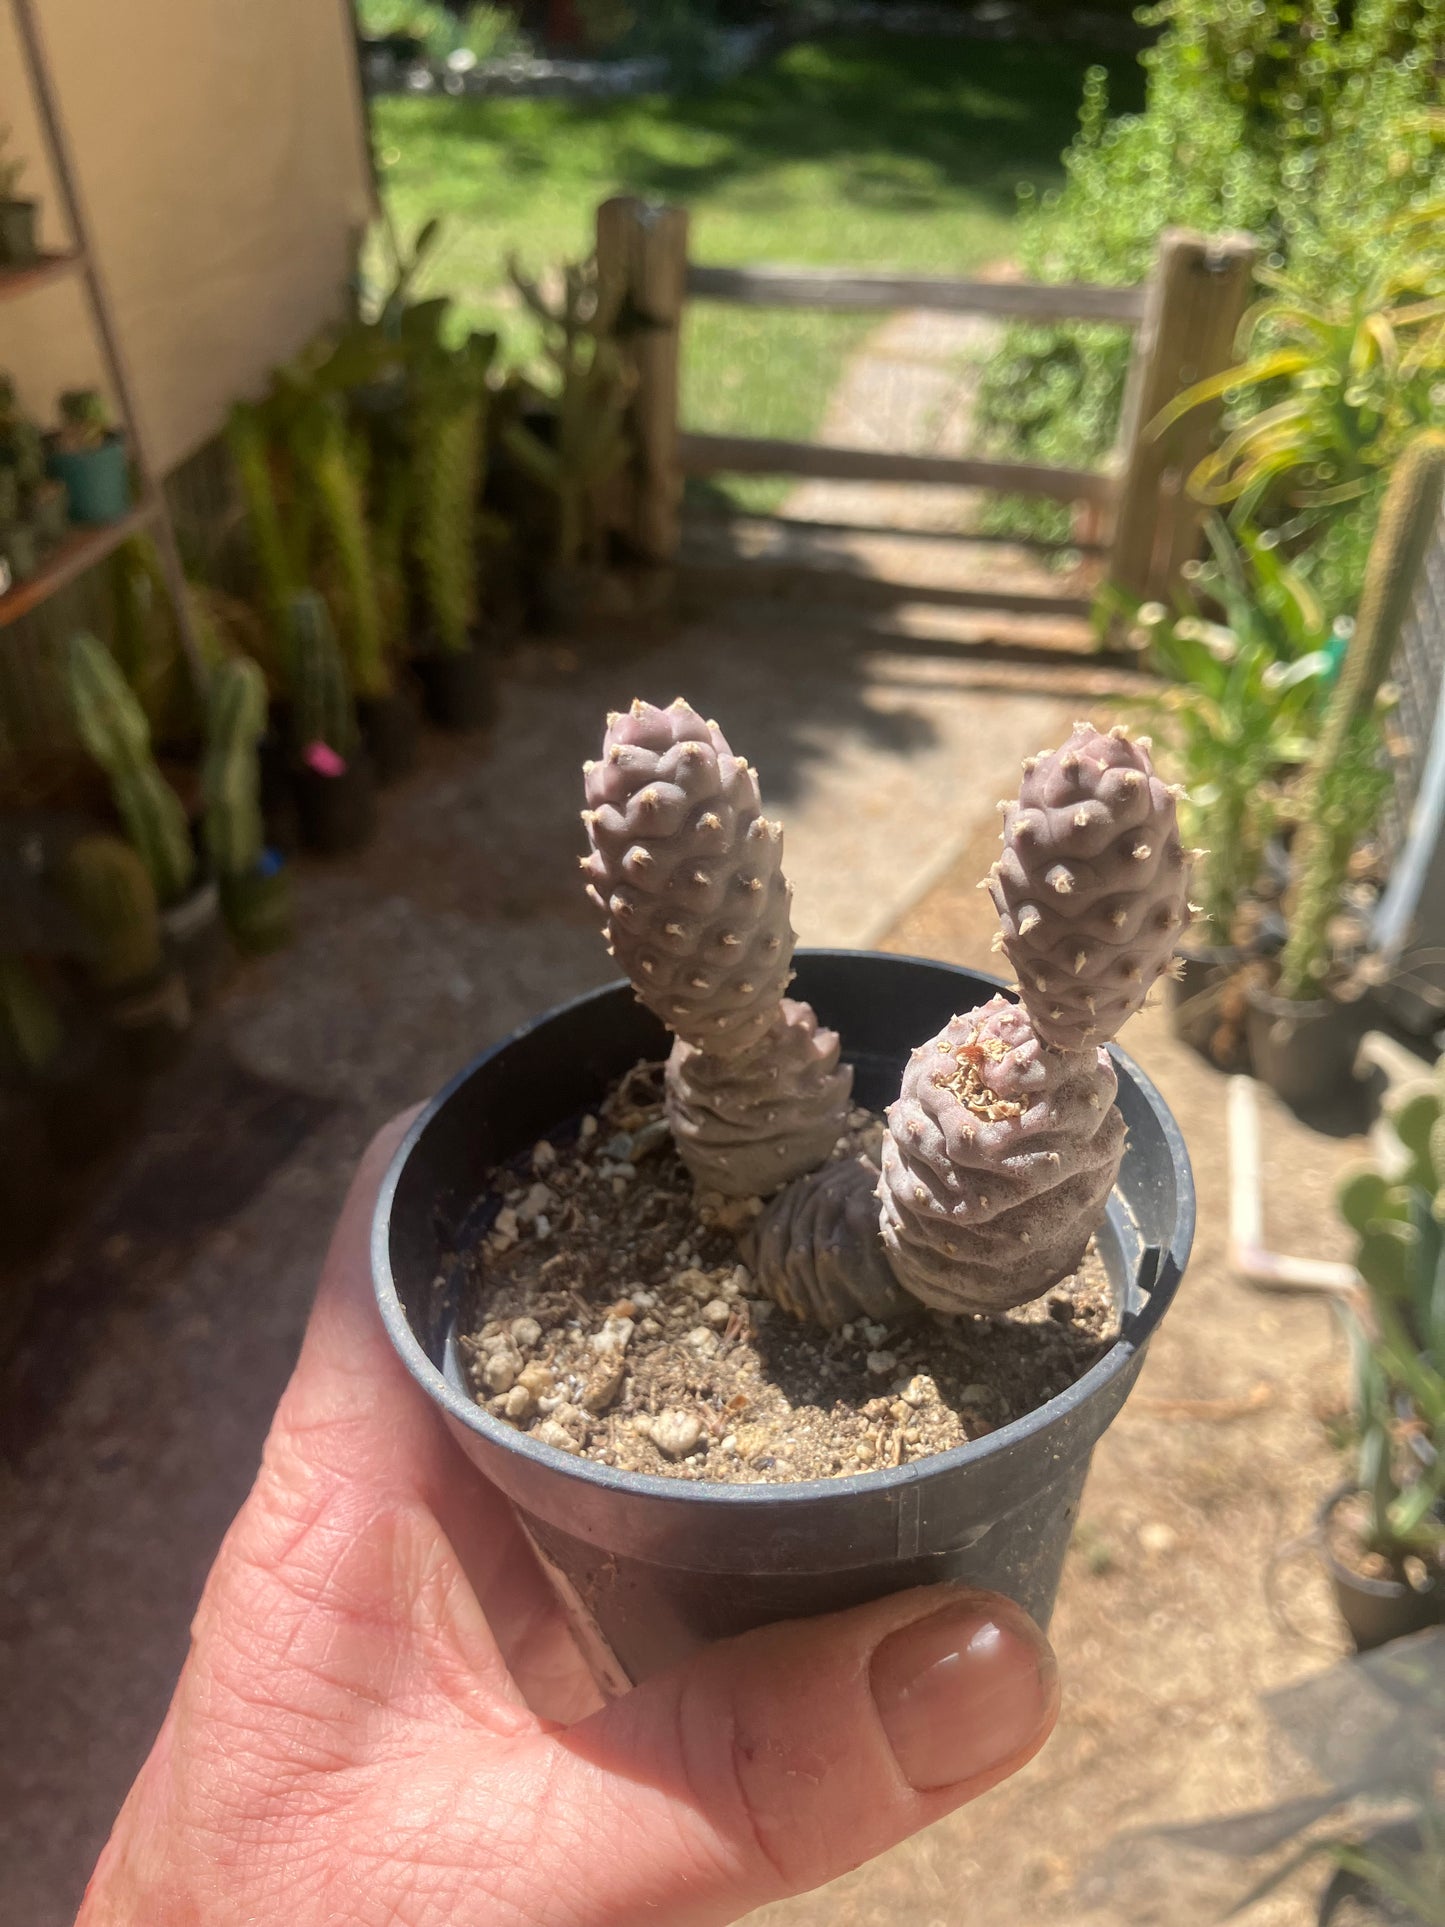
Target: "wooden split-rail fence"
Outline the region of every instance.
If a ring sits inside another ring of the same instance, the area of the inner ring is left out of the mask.
[[[613,499],[613,522],[635,554],[657,563],[672,562],[679,554],[684,479],[730,473],[971,487],[1076,505],[1087,546],[1105,557],[1105,576],[1128,596],[1166,598],[1199,545],[1201,510],[1185,491],[1188,474],[1208,448],[1219,410],[1200,406],[1157,435],[1150,425],[1177,393],[1231,365],[1238,327],[1250,298],[1256,247],[1250,236],[1171,230],[1163,234],[1150,278],[1136,285],[980,281],[838,270],[705,265],[689,259],[686,209],[615,196],[597,210],[596,241],[600,282],[650,323],[628,337],[635,373],[633,461]],[[1045,322],[1070,320],[1124,326],[1135,333],[1115,457],[1101,470],[968,456],[940,456],[683,430],[678,416],[682,322],[690,298],[771,307],[858,312],[925,309]],[[1011,607],[1027,607],[1030,597],[1008,595]],[[1039,597],[1044,614],[1058,598]]]

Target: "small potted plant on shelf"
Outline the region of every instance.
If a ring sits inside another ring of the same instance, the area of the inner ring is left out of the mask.
[[[33,263],[38,257],[38,203],[15,192],[26,167],[23,159],[7,157],[5,152],[10,136],[9,127],[0,127],[0,266],[22,267]]]
[[[209,863],[218,883],[222,907],[233,942],[245,953],[263,953],[289,942],[294,924],[290,872],[280,856],[266,846],[260,799],[259,744],[267,728],[267,693],[264,675],[257,664],[246,657],[230,657],[213,670],[207,697],[207,744],[201,779],[205,805],[203,837]]]
[[[1361,1297],[1346,1309],[1354,1371],[1353,1410],[1359,1436],[1358,1479],[1328,1500],[1320,1514],[1324,1555],[1342,1615],[1361,1651],[1445,1618],[1445,1304],[1438,1281],[1445,1275],[1445,1143],[1441,1101],[1445,1068],[1436,1067],[1436,1089],[1407,1099],[1391,1118],[1395,1146],[1381,1166],[1356,1173],[1340,1189],[1340,1211],[1358,1238],[1356,1262],[1362,1281]]]
[[[47,439],[47,461],[51,474],[65,485],[71,520],[83,526],[105,525],[120,519],[130,507],[131,497],[128,458],[124,437],[113,423],[102,397],[93,388],[63,392],[58,400],[59,426]]]
[[[1294,882],[1286,906],[1290,930],[1276,969],[1250,987],[1249,1043],[1256,1073],[1289,1103],[1303,1108],[1326,1101],[1347,1085],[1358,1039],[1358,998],[1362,987],[1339,970],[1335,928],[1352,859],[1361,840],[1372,828],[1389,787],[1376,713],[1401,631],[1415,596],[1425,553],[1438,525],[1445,482],[1445,433],[1421,434],[1407,449],[1390,481],[1371,550],[1356,623],[1302,785],[1298,827],[1290,854]]]
[[[990,882],[1023,1001],[1013,1003],[994,980],[938,963],[848,951],[795,955],[778,825],[763,816],[755,772],[682,700],[611,717],[599,760],[586,765],[587,883],[627,980],[547,1015],[463,1072],[416,1123],[382,1187],[373,1242],[378,1298],[391,1337],[468,1452],[517,1506],[606,1688],[618,1689],[714,1637],[946,1577],[1004,1591],[1047,1620],[1092,1446],[1121,1404],[1188,1256],[1193,1200],[1183,1143],[1156,1093],[1108,1043],[1166,964],[1183,920],[1186,867],[1171,797],[1138,743],[1082,725],[1058,752],[1029,760]]]
[[[303,843],[320,854],[339,854],[361,847],[371,838],[376,820],[375,788],[370,762],[361,740],[355,705],[325,600],[318,592],[302,590],[288,596],[282,612],[293,780]]]
[[[73,715],[84,746],[109,779],[114,806],[129,842],[144,864],[159,906],[161,933],[167,957],[180,969],[193,1004],[206,1002],[225,968],[227,949],[215,879],[204,874],[184,807],[154,760],[148,718],[110,653],[92,636],[81,632],[72,638],[69,655],[69,682]]]

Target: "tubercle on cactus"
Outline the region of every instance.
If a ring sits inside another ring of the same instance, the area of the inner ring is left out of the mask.
[[[1123,1155],[1125,1127],[1114,1101],[1118,1084],[1104,1044],[1143,1000],[1167,963],[1184,914],[1188,859],[1178,839],[1174,797],[1152,770],[1147,743],[1118,726],[1105,734],[1085,722],[1053,754],[1027,759],[1020,798],[1005,803],[1004,853],[986,881],[1000,912],[1003,942],[1018,972],[1020,1003],[998,998],[951,1021],[909,1057],[899,1098],[889,1109],[873,1221],[849,1217],[847,1236],[830,1238],[825,1265],[811,1230],[820,1220],[837,1229],[839,1195],[856,1196],[859,1179],[839,1180],[831,1164],[797,1181],[766,1207],[753,1239],[760,1285],[780,1302],[826,1325],[838,1325],[878,1301],[879,1264],[885,1264],[900,1298],[947,1312],[997,1312],[1039,1296],[1077,1266],[1102,1215]]]

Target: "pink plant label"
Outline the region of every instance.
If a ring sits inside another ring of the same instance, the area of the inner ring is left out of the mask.
[[[327,744],[318,740],[307,746],[302,759],[305,766],[317,774],[329,778],[338,778],[346,773],[348,763]]]

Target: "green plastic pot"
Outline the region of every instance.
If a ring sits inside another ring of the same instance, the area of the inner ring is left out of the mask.
[[[114,431],[97,447],[68,451],[51,442],[47,453],[48,471],[65,485],[71,520],[83,526],[101,526],[119,520],[131,506],[129,466],[124,438]]]

